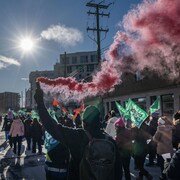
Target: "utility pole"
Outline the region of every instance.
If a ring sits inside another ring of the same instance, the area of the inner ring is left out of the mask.
[[[66,51],[64,54],[64,75],[65,79],[67,75],[66,67],[67,68],[66,55]]]
[[[96,31],[97,33],[97,52],[98,64],[100,63],[101,57],[101,46],[100,41],[101,43],[100,34],[102,32],[108,33],[107,32],[110,30],[108,29],[104,29],[99,27],[99,19],[100,15],[101,17],[105,16],[109,17],[110,13],[106,14],[102,12],[100,12],[100,9],[106,9],[113,3],[111,3],[108,5],[102,5],[103,0],[102,2],[101,0],[101,2],[97,4],[95,3],[91,3],[92,1],[89,2],[85,5],[88,7],[90,7],[95,8],[95,12],[88,11],[87,14],[90,15],[95,15],[96,17],[96,27],[90,28],[91,27],[87,27],[87,31]]]

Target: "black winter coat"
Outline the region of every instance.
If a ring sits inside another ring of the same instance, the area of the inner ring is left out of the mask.
[[[171,163],[165,163],[164,173],[165,173],[168,179],[173,180],[180,180],[180,149],[178,149],[173,156],[170,162]]]
[[[39,140],[42,139],[43,133],[43,128],[41,124],[36,120],[32,123],[31,128],[32,138]]]

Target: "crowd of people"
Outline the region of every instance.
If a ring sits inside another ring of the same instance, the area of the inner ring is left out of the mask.
[[[159,117],[157,112],[153,113],[143,122],[139,128],[134,126],[131,121],[117,115],[114,110],[110,111],[104,118],[103,122],[97,107],[89,105],[85,109],[81,116],[78,114],[75,119],[70,118],[67,113],[58,115],[49,113],[44,103],[43,96],[43,92],[38,85],[35,96],[39,118],[33,118],[29,115],[25,117],[17,115],[12,118],[8,118],[8,115],[5,116],[2,128],[5,132],[6,138],[17,157],[21,155],[21,147],[23,138],[27,141],[27,150],[33,153],[38,149],[38,154],[42,154],[42,144],[44,144],[46,151],[45,171],[47,180],[102,180],[121,180],[123,177],[127,180],[131,180],[130,163],[132,157],[134,160],[134,167],[138,172],[137,180],[142,180],[144,176],[148,180],[154,179],[152,175],[147,169],[148,166],[159,167],[161,173],[159,179],[172,179],[176,180],[180,179],[180,174],[179,170],[180,164],[180,111],[174,114],[172,118],[164,116]],[[149,162],[145,164],[145,161],[148,156]]]

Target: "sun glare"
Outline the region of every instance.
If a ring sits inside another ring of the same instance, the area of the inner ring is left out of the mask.
[[[20,47],[24,52],[28,52],[32,51],[34,47],[34,43],[32,38],[28,37],[21,39],[20,42]]]

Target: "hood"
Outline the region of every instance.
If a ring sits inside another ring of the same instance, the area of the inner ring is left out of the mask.
[[[180,119],[176,120],[175,119],[174,124],[175,126],[180,124]]]
[[[21,123],[22,122],[21,119],[16,119],[12,121],[15,123]]]
[[[173,126],[171,125],[162,125],[158,126],[158,129],[161,131],[169,131],[173,129]]]

